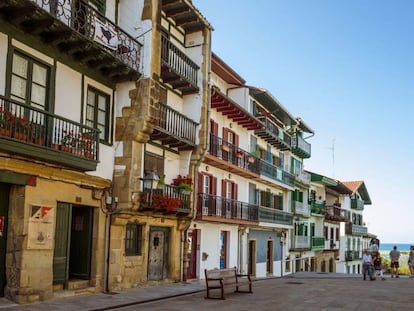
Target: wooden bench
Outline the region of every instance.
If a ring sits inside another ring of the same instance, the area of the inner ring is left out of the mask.
[[[209,270],[205,269],[205,275],[207,296],[204,298],[215,299],[224,299],[224,288],[235,288],[235,292],[248,293],[252,293],[252,281],[249,274],[242,275],[237,273],[237,267],[225,269],[217,269]],[[215,289],[221,289],[221,297],[211,297],[210,291]],[[238,288],[242,286],[248,286],[248,290],[243,291]]]

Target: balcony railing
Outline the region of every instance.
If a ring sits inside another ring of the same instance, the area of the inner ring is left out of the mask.
[[[337,206],[333,205],[326,207],[326,219],[327,219],[340,222],[348,221],[349,220],[348,211],[344,210]]]
[[[310,209],[308,204],[304,202],[294,201],[293,199],[292,203],[293,202],[295,214],[300,215],[307,217],[311,216],[310,215]]]
[[[323,237],[317,237],[313,236],[311,240],[311,246],[312,250],[323,250],[325,247],[325,238]]]
[[[209,153],[210,154],[220,159],[239,167],[250,171],[257,174],[259,173],[259,159],[248,152],[231,143],[228,142],[217,136],[213,134],[210,134]]]
[[[294,245],[292,245],[292,248],[297,249],[308,249],[310,248],[310,244],[311,238],[310,236],[304,236],[296,235],[294,238]]]
[[[36,108],[13,101],[0,96],[0,138],[2,142],[0,145],[0,149],[3,150],[60,164],[83,170],[95,170],[97,165],[99,150],[99,132],[98,130]]]
[[[293,214],[272,208],[264,207],[259,207],[259,221],[261,222],[277,224],[290,225],[292,225],[293,221]]]
[[[260,160],[260,174],[261,174],[272,179],[293,187],[294,185],[295,176],[279,167],[275,166],[274,165],[263,160]]]
[[[304,158],[310,158],[311,154],[311,144],[309,143],[301,136],[297,133],[296,133],[292,135],[292,153],[293,153],[299,157]]]
[[[159,108],[156,112],[156,126],[151,136],[151,140],[160,140],[163,145],[167,145],[172,148],[177,148],[180,150],[192,150],[196,145],[196,136],[198,123],[189,118],[170,107],[162,103],[159,103]]]
[[[149,211],[157,213],[165,213],[184,214],[188,214],[190,211],[190,197],[191,193],[187,193],[183,191],[179,187],[167,185],[163,185],[162,189],[144,189],[140,197],[140,202],[139,211]]]
[[[259,116],[256,118],[264,124],[263,128],[255,131],[255,134],[262,138],[270,144],[274,146],[283,151],[291,149],[291,136],[267,117],[265,116]]]
[[[323,217],[326,215],[326,208],[325,203],[316,201],[310,201],[311,210],[311,214],[312,216]]]
[[[351,208],[353,209],[360,210],[364,210],[364,201],[360,199],[355,198],[351,198]]]
[[[345,261],[353,261],[354,259],[354,251],[350,250],[349,251],[345,251]]]
[[[345,229],[345,233],[348,235],[366,235],[368,232],[368,228],[364,226],[351,223],[347,223]]]
[[[163,81],[170,84],[175,89],[179,89],[184,94],[189,94],[198,92],[199,90],[197,82],[197,78],[199,66],[192,61],[187,55],[170,41],[166,36],[162,36],[162,49],[161,53],[162,63],[162,77]]]
[[[304,184],[309,185],[311,180],[311,174],[307,172],[302,170],[298,170],[296,173],[294,170],[293,174],[296,176],[296,180]]]
[[[202,218],[205,216],[210,216],[220,221],[233,220],[241,222],[258,222],[258,206],[253,204],[225,198],[220,196],[212,195],[203,193],[199,193],[198,197],[198,201],[197,218]]]
[[[81,63],[89,67],[93,70],[98,70],[101,74],[115,82],[139,79],[142,71],[141,51],[143,46],[130,35],[100,13],[94,8],[82,0],[22,0],[18,1],[10,0],[3,0],[0,9],[9,16],[8,21],[23,29],[24,33],[30,33],[38,37],[42,42],[55,46],[60,50],[71,55],[77,63]],[[19,12],[19,14],[13,14],[9,12]]]

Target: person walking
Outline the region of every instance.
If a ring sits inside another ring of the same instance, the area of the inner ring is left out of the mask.
[[[414,277],[414,246],[410,246],[410,250],[408,260],[408,264],[410,272],[410,276],[411,278]]]
[[[373,259],[373,263],[375,272],[375,276],[376,278],[378,272],[379,274],[379,275],[381,278],[381,280],[385,280],[384,276],[383,275],[383,268],[382,259],[381,255],[379,251],[377,251],[374,255]]]
[[[390,251],[389,255],[391,263],[390,262],[391,274],[392,279],[395,275],[396,278],[399,278],[399,266],[400,252],[401,251],[397,250],[397,245],[393,246],[393,250]]]
[[[371,280],[375,280],[375,278],[373,275],[372,266],[373,268],[373,262],[372,257],[369,251],[369,249],[365,249],[362,260],[363,268],[363,280],[366,280],[366,274],[368,274],[370,279]]]

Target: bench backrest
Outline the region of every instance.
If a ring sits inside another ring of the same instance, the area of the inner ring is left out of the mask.
[[[205,270],[205,273],[206,279],[211,278],[223,278],[224,283],[229,282],[234,282],[237,274],[236,267],[232,268],[224,269],[219,269]]]

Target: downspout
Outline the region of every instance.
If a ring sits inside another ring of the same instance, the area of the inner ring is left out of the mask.
[[[198,170],[203,161],[205,153],[206,153],[209,147],[209,141],[208,137],[209,133],[210,107],[210,98],[211,94],[210,90],[211,80],[211,57],[212,53],[211,48],[211,29],[207,25],[204,29],[205,40],[204,47],[202,52],[206,60],[205,69],[207,73],[207,81],[203,81],[203,97],[205,100],[202,99],[202,113],[200,119],[203,120],[203,115],[205,115],[204,121],[205,135],[204,144],[197,147],[198,156],[193,167],[194,185],[193,200],[193,213],[189,222],[181,232],[180,269],[181,278],[180,279],[181,282],[186,280],[186,271],[184,271],[184,247],[187,240],[188,229],[195,219],[197,214],[196,209],[198,201],[198,194],[196,189],[198,189]]]

